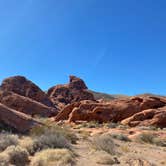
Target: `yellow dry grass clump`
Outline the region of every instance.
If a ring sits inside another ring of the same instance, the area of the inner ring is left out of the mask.
[[[74,163],[74,159],[75,157],[74,155],[70,150],[66,149],[46,149],[48,150],[44,150],[35,154],[35,156],[33,157],[30,165],[33,166],[62,166],[71,165]]]

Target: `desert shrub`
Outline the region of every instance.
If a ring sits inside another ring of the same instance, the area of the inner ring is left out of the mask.
[[[72,143],[76,143],[77,139],[76,135],[68,128],[66,127],[62,127],[55,125],[50,125],[52,126],[46,125],[44,126],[37,126],[33,128],[32,129],[30,133],[31,136],[32,134],[32,137],[39,137],[43,135],[60,135],[64,137],[69,141]]]
[[[9,157],[6,153],[2,152],[1,154],[0,152],[0,166],[8,166],[10,164],[9,161]]]
[[[40,136],[35,138],[34,141],[33,146],[33,150],[36,151],[34,152],[39,151],[43,149],[54,148],[70,148],[71,146],[70,147],[70,143],[63,135],[57,134],[52,134],[46,135],[48,134],[44,134]]]
[[[126,153],[130,152],[129,146],[125,145],[124,145],[119,148],[123,151],[122,152]]]
[[[119,129],[124,130],[128,129],[129,127],[129,126],[121,124],[119,124],[118,127]]]
[[[19,145],[24,148],[29,152],[29,154],[33,155],[35,153],[34,142],[34,141],[31,137],[25,136],[23,137],[19,140]]]
[[[154,138],[153,141],[153,143],[158,146],[166,147],[166,139],[161,139],[157,137],[158,138]]]
[[[81,135],[82,139],[86,140],[90,137],[90,133],[92,132],[84,130],[80,130],[77,132]]]
[[[46,149],[48,150],[44,150],[35,154],[35,156],[33,157],[30,165],[33,166],[47,166],[45,165],[51,166],[51,165],[57,166],[61,166],[72,165],[73,164],[75,160],[75,156],[74,155],[70,150],[66,149]]]
[[[140,142],[146,143],[153,144],[153,141],[155,137],[154,134],[150,133],[141,133],[141,134],[137,136],[137,140]]]
[[[166,146],[166,140],[162,139],[161,139],[153,134],[151,133],[141,133],[141,134],[137,136],[137,141],[145,143],[152,144],[159,146]]]
[[[104,151],[98,151],[94,153],[96,163],[99,164],[105,165],[109,165],[118,164],[119,163],[116,157],[112,157],[111,155]]]
[[[111,135],[109,134],[103,134],[101,135],[96,135],[93,137],[91,142],[93,147],[97,150],[101,150],[114,155],[115,153],[115,144],[113,140]]]
[[[28,152],[32,155],[36,152],[40,151],[44,149],[55,148],[66,148],[70,149],[71,147],[71,143],[73,143],[74,142],[76,138],[73,136],[72,135],[68,130],[55,125],[56,126],[47,127],[49,126],[40,126],[36,128],[36,127],[32,129],[31,133],[31,137],[25,137],[20,141],[20,145],[25,148],[26,148]]]
[[[143,130],[155,130],[153,131],[161,130],[155,126],[139,126],[136,128]]]
[[[19,144],[18,143],[18,136],[13,134],[7,133],[1,133],[0,136],[0,151],[1,151],[5,150],[8,146],[15,145]]]
[[[90,121],[88,122],[84,122],[77,126],[77,128],[95,128],[102,127],[102,124],[98,123],[100,122],[94,121]]]
[[[25,151],[27,150],[19,146],[10,146],[3,152],[1,153],[2,157],[4,156],[5,163],[6,162],[12,164],[16,166],[23,166],[27,164],[29,160],[28,159],[29,154],[27,153],[29,152]]]
[[[102,126],[103,125],[96,121],[91,121],[86,123],[85,122],[85,127],[90,128],[97,128]]]
[[[111,136],[115,139],[116,139],[126,142],[130,142],[131,141],[126,135],[122,134],[111,134]]]
[[[109,128],[114,128],[118,127],[118,125],[120,124],[111,122],[109,123],[104,123],[104,127]]]

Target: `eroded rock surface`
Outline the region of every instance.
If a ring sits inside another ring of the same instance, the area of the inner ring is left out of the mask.
[[[1,91],[0,89],[0,103],[4,104],[4,105],[8,106],[8,107],[18,111],[32,116],[37,115],[44,117],[46,117],[55,116],[57,113],[58,112],[56,108],[50,107],[47,106],[34,100],[30,99],[30,98],[19,95],[13,92]]]
[[[143,115],[143,111],[149,109],[154,110],[150,113],[154,115],[147,118],[151,119],[151,123],[147,122],[150,124],[155,124],[161,126],[163,126],[165,121],[165,115],[164,110],[166,103],[166,99],[148,96],[145,97],[133,97],[129,99],[123,100],[115,100],[111,101],[108,103],[102,103],[91,101],[92,100],[86,101],[82,101],[73,103],[69,105],[68,105],[61,110],[55,118],[56,121],[63,120],[68,120],[69,122],[84,121],[93,121],[95,120],[101,122],[110,122],[108,121],[116,122],[120,122],[123,120],[131,117],[138,114],[138,115],[142,113]],[[160,119],[160,124],[156,122],[157,120],[155,119]],[[154,119],[153,120],[150,118],[154,117]]]
[[[22,76],[13,76],[15,77],[10,77],[6,79],[4,79],[1,86],[0,87],[1,90],[6,91],[11,91],[22,96],[28,97],[34,100],[44,104],[51,107],[53,105],[51,101],[47,95],[36,85],[35,84],[24,77]]]
[[[21,113],[6,106],[2,104],[0,104],[0,121],[16,129],[17,131],[22,132],[26,132],[28,131],[33,127],[37,125],[39,125],[39,123],[32,118],[23,113]]]
[[[123,124],[128,125],[132,127],[139,126],[137,125],[144,126],[157,126],[162,128],[166,127],[166,107],[162,107],[162,108],[155,109],[151,109],[145,110],[135,114],[132,116],[126,119],[121,122]]]
[[[95,100],[93,94],[87,90],[87,87],[82,79],[78,78],[74,76],[70,76],[70,80],[69,84],[61,85],[57,85],[53,87],[48,90],[48,94],[50,97],[52,101],[55,105],[59,105],[61,107],[65,106],[65,105],[84,100]]]

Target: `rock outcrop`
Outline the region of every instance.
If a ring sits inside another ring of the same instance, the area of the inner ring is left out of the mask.
[[[15,77],[10,77],[4,80],[3,81],[1,86],[0,87],[1,90],[4,91],[11,91],[22,96],[28,97],[32,99],[50,107],[54,105],[52,103],[51,101],[47,95],[36,85],[24,77],[22,76],[13,76]]]
[[[137,125],[144,126],[156,126],[161,128],[165,128],[166,126],[166,107],[162,107],[162,108],[155,109],[151,109],[145,110],[135,114],[132,116],[128,118],[123,120],[121,123],[125,125],[128,125],[132,127],[139,126]]]
[[[32,116],[37,115],[44,117],[48,117],[55,116],[57,113],[57,109],[52,107],[49,107],[43,104],[31,99],[30,98],[19,95],[13,92],[1,91],[0,89],[0,102],[8,107],[18,111]]]
[[[2,122],[14,128],[18,131],[23,133],[28,131],[33,127],[37,125],[39,125],[39,123],[30,117],[23,113],[21,113],[6,106],[2,104],[0,104],[0,122]]]
[[[108,103],[99,103],[92,101],[82,101],[70,104],[65,107],[58,114],[55,118],[56,121],[63,120],[68,120],[69,122],[84,121],[91,121],[95,120],[101,122],[108,122],[110,121],[115,122],[119,122],[125,119],[133,116],[138,113],[138,114],[144,110],[148,109],[152,109],[156,110],[157,108],[161,108],[165,106],[166,105],[166,101],[164,99],[155,97],[148,96],[146,97],[133,97],[129,99],[123,100],[114,100]]]
[[[62,85],[58,85],[53,87],[48,90],[48,94],[50,97],[52,101],[55,105],[59,105],[61,107],[65,106],[65,105],[84,100],[95,100],[93,95],[92,93],[88,91],[87,87],[82,79],[78,78],[74,76],[70,76],[70,80],[69,84]]]
[[[58,112],[58,111],[57,107],[53,105],[53,104],[49,98],[46,93],[45,93],[36,85],[24,77],[20,76],[14,76],[16,77],[12,77],[5,79],[0,87],[0,123],[4,123],[6,125],[11,126],[11,128],[15,128],[17,131],[22,132],[29,130],[30,128],[36,124],[35,120],[31,118],[35,115],[36,115],[44,117],[48,117],[55,116]]]

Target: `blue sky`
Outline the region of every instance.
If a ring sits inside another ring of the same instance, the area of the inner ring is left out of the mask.
[[[166,4],[166,0],[71,0],[0,0],[0,58],[1,62],[0,69],[0,82],[4,78],[15,75],[23,75],[30,79],[40,86],[44,91],[55,84],[66,83],[70,74],[78,76],[85,80],[89,88],[98,91],[116,94],[128,94],[130,95],[148,92],[162,94],[166,94]]]

